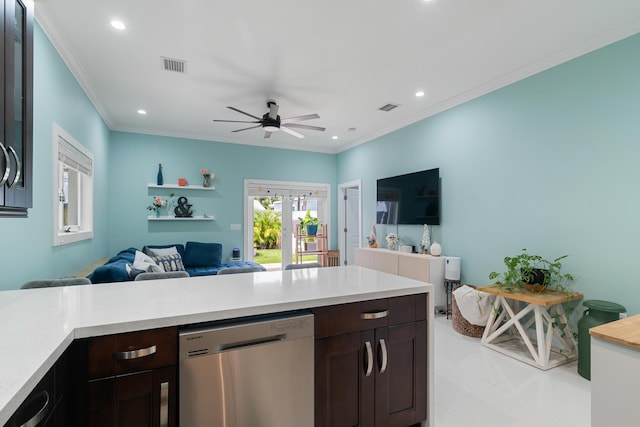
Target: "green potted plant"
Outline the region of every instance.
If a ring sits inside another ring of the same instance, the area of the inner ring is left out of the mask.
[[[504,257],[504,263],[507,269],[502,272],[491,272],[489,278],[494,281],[499,287],[505,290],[510,291],[523,288],[535,292],[543,292],[546,288],[555,290],[566,291],[566,285],[574,280],[571,274],[561,272],[562,266],[562,261],[569,255],[564,255],[551,261],[546,259],[541,256],[528,253],[526,249],[522,249],[521,253],[512,257]]]
[[[300,221],[301,232],[306,227],[306,234],[312,236],[316,236],[319,223],[319,219],[311,216],[310,210],[307,210],[305,215]]]

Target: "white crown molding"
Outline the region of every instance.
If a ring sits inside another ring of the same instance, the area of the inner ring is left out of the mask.
[[[540,60],[506,74],[501,77],[461,93],[420,112],[377,131],[340,146],[338,153],[345,151],[385,135],[429,117],[514,83],[601,48],[636,34],[640,32],[640,19],[634,19],[621,26],[575,45],[569,48],[559,51]]]
[[[113,123],[106,109],[101,102],[93,89],[86,72],[82,64],[68,47],[64,41],[56,32],[43,15],[38,12],[38,8],[36,5],[35,12],[35,18],[38,24],[55,48],[65,64],[78,83],[109,128],[113,128]]]

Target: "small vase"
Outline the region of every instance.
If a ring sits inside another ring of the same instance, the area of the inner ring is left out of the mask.
[[[431,255],[436,256],[440,256],[442,252],[442,250],[440,245],[437,241],[433,241],[435,242],[430,246],[430,251]]]
[[[211,183],[210,182],[210,176],[204,175],[203,176],[203,187],[210,187]]]
[[[160,211],[159,209],[155,209],[154,211],[156,219],[157,218],[161,217],[160,216]]]
[[[163,177],[162,168],[162,164],[159,164],[157,176],[157,185],[163,185]]]

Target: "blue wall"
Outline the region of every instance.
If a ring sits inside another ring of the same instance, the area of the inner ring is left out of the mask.
[[[28,280],[52,278],[70,275],[85,268],[92,263],[106,256],[108,231],[106,218],[107,198],[108,145],[109,130],[97,112],[40,28],[36,25],[34,37],[34,103],[33,206],[27,219],[0,219],[0,232],[3,244],[0,249],[0,289],[15,289]],[[96,211],[93,240],[57,247],[52,247],[52,129],[54,121],[93,152],[95,163]]]
[[[147,244],[184,243],[188,240],[223,243],[223,259],[229,258],[233,247],[243,248],[244,218],[244,179],[257,179],[325,183],[336,187],[336,164],[334,155],[205,141],[117,132],[113,132],[111,137],[110,162],[114,166],[109,178],[109,228],[111,232],[109,247],[111,253],[133,246],[139,248]],[[195,215],[207,214],[216,216],[216,221],[147,221],[147,208],[153,196],[168,197],[172,191],[188,198]],[[213,181],[216,191],[187,191],[147,189],[147,183],[155,183],[159,163],[163,164],[164,184],[177,184],[178,177],[185,177],[190,184],[199,184],[203,181],[199,171],[204,167],[216,174]],[[230,224],[242,224],[242,231],[230,231]]]
[[[392,133],[338,155],[338,182],[363,179],[363,228],[366,235],[375,219],[375,184],[377,178],[436,167],[440,168],[443,201],[441,226],[434,226],[432,233],[441,244],[445,255],[462,256],[462,281],[479,285],[489,284],[488,272],[502,269],[504,256],[517,254],[522,247],[549,258],[569,254],[564,266],[578,278],[573,287],[588,299],[602,299],[621,303],[632,313],[640,313],[640,284],[633,267],[639,258],[640,166],[640,129],[638,125],[640,108],[640,36],[636,35]],[[420,244],[422,226],[405,226],[398,229],[400,238],[411,244]],[[378,227],[378,238],[384,242],[385,233],[397,230]]]
[[[223,242],[226,257],[233,246],[242,246],[242,232],[228,230],[231,223],[242,223],[243,178],[331,183],[332,187],[332,223],[337,223],[336,183],[362,179],[365,236],[375,216],[375,179],[439,166],[442,173],[442,225],[432,228],[433,237],[442,243],[444,254],[461,256],[463,281],[486,285],[490,271],[502,268],[502,258],[526,247],[549,258],[569,253],[565,269],[578,277],[575,287],[589,299],[606,299],[624,304],[632,314],[640,311],[640,285],[631,267],[639,256],[636,244],[640,231],[636,217],[640,207],[640,168],[636,167],[640,149],[637,119],[640,108],[640,36],[634,36],[337,155],[331,155],[117,132],[111,133],[38,25],[35,34],[34,119],[34,206],[27,219],[1,219],[0,228],[5,243],[0,250],[1,289],[14,289],[27,280],[70,275],[123,248],[145,244],[194,240]],[[55,121],[95,155],[95,235],[92,240],[55,248],[51,246],[52,125]],[[166,182],[175,182],[179,176],[198,183],[200,168],[205,167],[215,172],[217,190],[207,197],[192,196],[197,213],[212,213],[217,219],[214,223],[148,223],[146,207],[153,193],[145,185],[154,181],[158,163],[164,163]],[[422,233],[422,226],[403,226],[397,230],[405,243],[418,244]],[[380,240],[389,231],[379,227]]]

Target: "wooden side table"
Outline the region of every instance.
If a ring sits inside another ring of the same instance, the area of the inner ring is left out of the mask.
[[[570,329],[562,304],[571,301],[582,299],[582,295],[578,293],[568,293],[548,290],[542,293],[519,290],[509,292],[502,290],[496,285],[476,288],[480,291],[496,295],[496,299],[481,341],[482,345],[539,368],[545,370],[577,359],[577,346]],[[527,330],[535,331],[535,338],[528,336]]]

